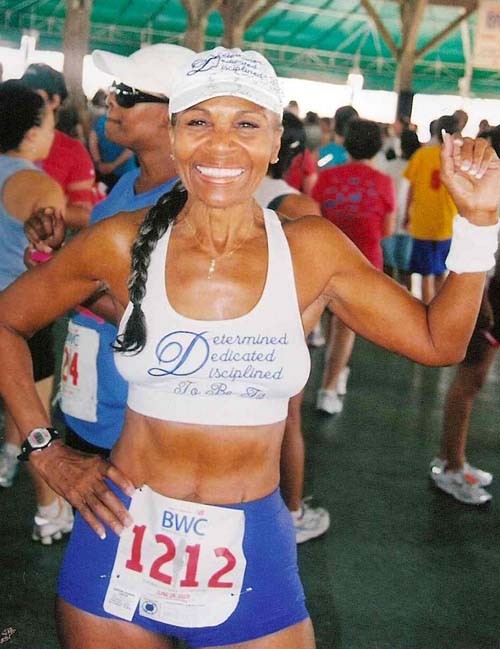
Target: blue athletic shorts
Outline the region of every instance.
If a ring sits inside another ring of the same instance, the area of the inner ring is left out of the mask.
[[[439,241],[413,239],[413,246],[410,264],[410,272],[419,274],[423,276],[434,275],[442,275],[447,271],[445,261],[450,249],[451,239]]]
[[[413,240],[411,236],[407,234],[395,234],[381,240],[381,244],[383,252],[384,265],[404,271],[408,271],[409,270],[413,244]]]
[[[245,516],[245,531],[243,539],[243,551],[247,562],[243,580],[242,594],[235,610],[224,623],[213,627],[191,628],[170,625],[140,615],[138,605],[131,622],[158,634],[182,639],[192,648],[240,643],[271,634],[307,619],[309,615],[305,606],[305,597],[298,573],[295,534],[291,516],[278,490],[266,497],[255,501],[224,506],[224,508],[242,510]],[[59,578],[58,593],[63,600],[84,611],[102,617],[121,620],[103,610],[103,604],[113,566],[119,538],[109,529],[105,540],[100,540],[78,513],[66,552]],[[113,490],[126,505],[130,505],[130,499],[110,484]]]

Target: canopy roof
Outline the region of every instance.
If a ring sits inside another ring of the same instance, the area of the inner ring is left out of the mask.
[[[365,9],[363,0],[291,0],[277,2],[271,9],[245,32],[245,46],[259,49],[272,61],[280,75],[344,83],[348,73],[359,68],[365,77],[364,88],[393,90],[396,64],[393,54]],[[128,54],[143,43],[166,42],[181,43],[186,26],[186,12],[180,0],[93,0],[90,49],[100,48]],[[458,93],[460,79],[465,76],[474,37],[476,14],[472,14],[418,61],[415,67],[413,90],[430,93]],[[0,0],[0,44],[18,45],[23,30],[36,29],[40,34],[39,48],[61,49],[66,4],[64,0]],[[417,40],[417,49],[421,49],[465,12],[472,0],[442,1],[444,4],[429,4]],[[400,2],[370,0],[396,46],[401,46]],[[500,73],[475,69],[472,76],[471,95],[484,97],[500,97]],[[208,48],[218,43],[223,32],[223,24],[218,11],[209,16],[206,38]]]

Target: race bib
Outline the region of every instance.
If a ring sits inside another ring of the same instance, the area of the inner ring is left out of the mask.
[[[145,486],[135,492],[129,511],[134,520],[134,526],[125,530],[121,535],[110,581],[104,603],[104,611],[131,622],[137,607],[142,616],[168,624],[191,628],[219,625],[228,619],[238,605],[246,566],[243,545],[245,522],[244,511],[182,501],[162,496]]]
[[[68,327],[68,332],[64,347],[61,371],[60,400],[60,407],[65,414],[90,422],[97,422],[97,357],[99,345],[99,335],[96,331],[70,321]]]

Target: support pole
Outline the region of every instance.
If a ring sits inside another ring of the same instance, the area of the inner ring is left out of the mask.
[[[66,0],[66,17],[64,27],[63,42],[64,64],[63,71],[68,89],[71,103],[80,111],[86,106],[86,98],[82,90],[83,60],[88,51],[90,28],[90,18],[93,0]]]

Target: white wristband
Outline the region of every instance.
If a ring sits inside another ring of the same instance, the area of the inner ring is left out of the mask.
[[[495,225],[487,226],[478,226],[471,223],[460,215],[456,215],[453,222],[453,235],[450,250],[446,260],[447,269],[456,273],[477,272],[484,272],[495,266],[495,255],[498,245],[498,234],[500,225],[498,221]]]

